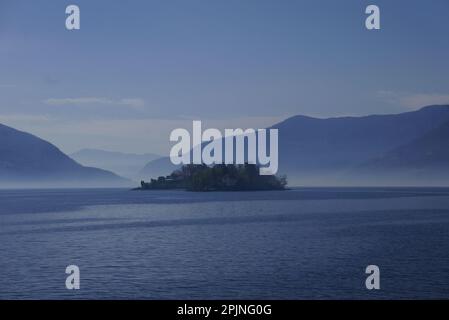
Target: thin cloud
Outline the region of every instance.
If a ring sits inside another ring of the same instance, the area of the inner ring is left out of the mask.
[[[411,96],[403,97],[401,100],[401,104],[405,106],[410,106],[414,108],[419,107],[430,105],[438,105],[449,104],[449,94],[416,94]]]
[[[392,104],[396,104],[401,106],[414,109],[430,105],[442,105],[449,104],[449,94],[435,93],[401,93],[390,91],[379,91],[378,94],[381,98],[388,102]]]
[[[26,123],[47,123],[53,120],[53,119],[46,115],[39,115],[19,114],[0,114],[0,122],[8,123],[10,122],[17,123],[15,122]]]
[[[142,108],[145,106],[145,102],[143,99],[135,98],[129,98],[125,99],[121,99],[120,101],[120,105],[121,104],[129,106],[136,108]]]
[[[145,100],[138,98],[132,98],[114,99],[99,97],[81,97],[77,98],[51,98],[44,100],[44,103],[51,106],[58,106],[73,105],[77,106],[86,105],[96,105],[119,106],[128,107],[138,109],[142,109],[145,105]]]

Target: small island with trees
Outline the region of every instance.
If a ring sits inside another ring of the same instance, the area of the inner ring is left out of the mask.
[[[157,179],[153,179],[149,182],[141,181],[141,187],[135,190],[153,190],[176,189],[182,189],[190,191],[248,191],[271,190],[286,190],[287,180],[285,176],[280,177],[273,175],[260,175],[258,165],[254,164],[244,164],[240,165],[226,164],[218,164],[211,166],[190,164],[182,166],[183,167],[174,171],[168,176],[164,177],[162,176]]]

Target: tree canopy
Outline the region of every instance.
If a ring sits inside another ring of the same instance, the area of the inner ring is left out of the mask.
[[[181,169],[173,171],[169,176],[152,179],[149,183],[141,181],[141,189],[185,189],[191,191],[229,191],[262,190],[284,190],[287,184],[287,180],[285,176],[279,177],[272,175],[260,175],[258,166],[254,164],[235,165],[231,164],[220,164],[209,166],[204,164],[200,165],[184,165]]]

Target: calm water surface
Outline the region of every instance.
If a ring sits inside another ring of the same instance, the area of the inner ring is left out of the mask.
[[[159,299],[228,299],[391,298],[449,298],[449,188],[303,188],[280,192],[192,193],[180,191],[154,191],[142,192],[119,189],[69,190],[0,190],[0,299],[90,298]],[[372,263],[381,268],[381,291],[368,291],[365,287],[365,267]],[[81,291],[70,291],[65,288],[65,268],[72,263],[81,268]]]

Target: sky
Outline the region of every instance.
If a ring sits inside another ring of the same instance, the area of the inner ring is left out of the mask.
[[[449,103],[449,0],[374,0],[370,1],[356,0],[295,0],[149,0],[110,1],[100,0],[0,0],[0,123],[35,134],[53,143],[68,154],[83,148],[96,148],[114,151],[168,154],[170,148],[169,133],[176,128],[191,129],[192,120],[203,120],[204,127],[225,128],[263,128],[297,114],[319,117],[396,113],[414,110],[426,105]],[[65,8],[71,4],[79,5],[81,12],[81,30],[69,31],[65,28]],[[370,4],[378,5],[381,12],[381,30],[365,29],[365,8]]]

